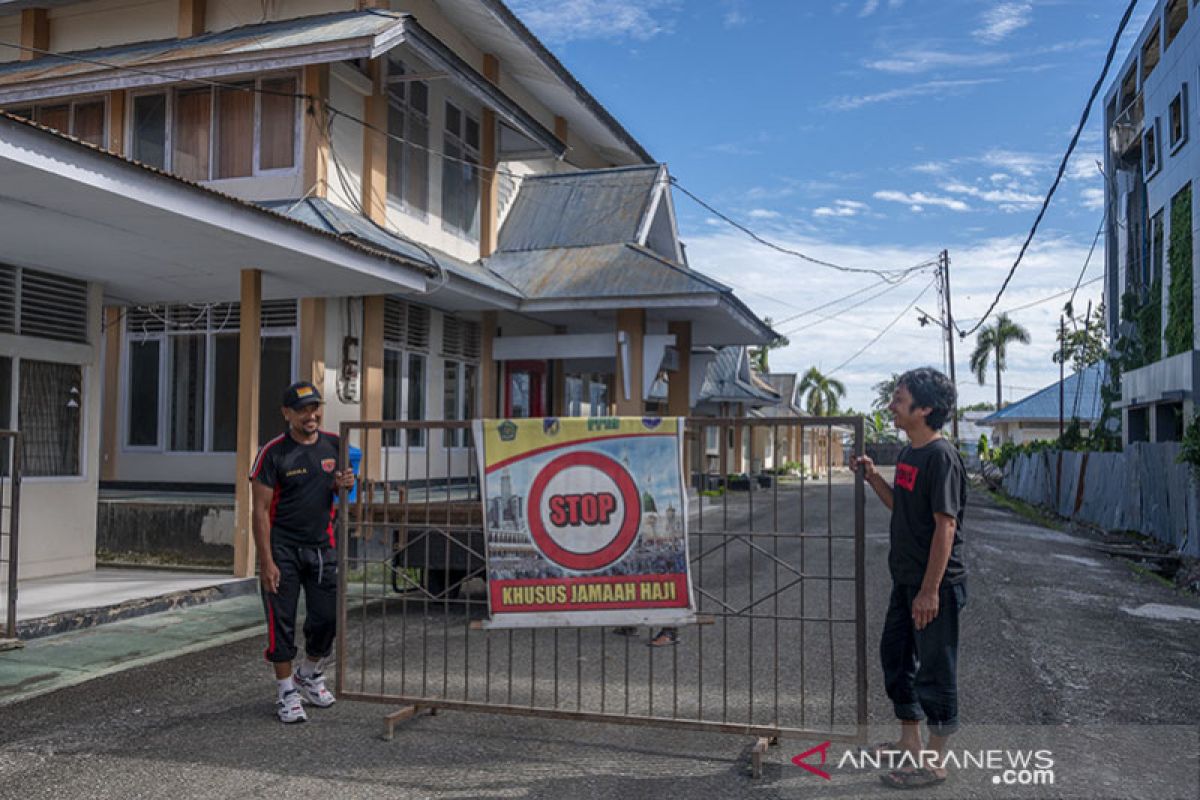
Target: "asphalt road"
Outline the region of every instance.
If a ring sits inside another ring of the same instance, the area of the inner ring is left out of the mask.
[[[842,478],[831,487],[806,488],[804,529],[812,538],[743,536],[722,547],[725,535],[694,536],[693,555],[713,547],[697,575],[703,613],[734,613],[755,602],[753,623],[742,614],[683,630],[680,646],[662,651],[644,647],[645,630],[634,641],[598,632],[552,634],[515,633],[511,669],[505,634],[492,634],[491,650],[460,609],[377,607],[351,624],[347,681],[370,691],[438,692],[504,703],[525,704],[559,707],[637,713],[767,725],[773,719],[812,733],[786,737],[767,756],[766,775],[756,782],[748,777],[749,736],[450,711],[401,723],[392,742],[380,740],[381,718],[393,705],[350,702],[312,712],[309,724],[284,728],[273,719],[273,688],[261,659],[262,641],[246,641],[131,670],[0,709],[0,797],[597,797],[856,797],[889,795],[873,769],[838,766],[847,746],[830,746],[827,780],[790,764],[791,757],[821,743],[823,731],[850,732],[857,714],[855,625],[816,620],[853,617],[853,582],[827,579],[853,575],[853,541],[819,538],[853,534],[853,486]],[[1092,549],[1090,538],[1036,526],[973,496],[966,523],[970,597],[963,619],[960,685],[963,729],[953,746],[973,752],[1047,750],[1053,758],[1053,786],[1002,785],[1000,769],[963,768],[928,797],[1197,797],[1200,792],[1200,626],[1197,602]],[[886,512],[869,492],[866,499],[867,699],[872,742],[890,736],[891,709],[880,685],[875,649],[888,590]],[[704,508],[704,530],[799,531],[799,489],[781,491],[777,518],[772,492],[735,496],[724,507]]]

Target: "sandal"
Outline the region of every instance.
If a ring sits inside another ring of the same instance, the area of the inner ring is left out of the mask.
[[[677,644],[678,640],[678,636],[677,631],[673,628],[664,628],[652,639],[648,642],[648,646],[655,647],[671,646]]]
[[[619,636],[634,637],[638,635],[638,628],[635,626],[619,626],[613,628],[612,633]]]
[[[880,776],[882,783],[891,788],[908,790],[932,787],[945,782],[946,776],[939,776],[930,769],[920,768],[913,770],[898,770],[889,772]]]

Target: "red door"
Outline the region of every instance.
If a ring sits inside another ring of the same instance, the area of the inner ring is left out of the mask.
[[[504,413],[507,418],[524,418],[545,416],[546,411],[545,396],[547,364],[543,361],[506,361],[505,374]]]

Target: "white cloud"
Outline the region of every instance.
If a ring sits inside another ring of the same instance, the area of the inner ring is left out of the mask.
[[[936,96],[961,92],[975,86],[999,82],[994,78],[984,78],[980,79],[944,80],[929,81],[874,94],[839,97],[827,104],[829,109],[842,111],[851,110],[874,104],[917,97]]]
[[[915,165],[911,169],[911,171],[926,174],[940,174],[944,172],[949,168],[949,164],[942,162],[930,161]]]
[[[1005,210],[1015,210],[1022,206],[1037,205],[1043,201],[1041,196],[1008,188],[1004,189],[986,189],[958,182],[950,182],[942,186],[942,190],[955,194],[967,195],[987,202],[1001,204]]]
[[[1087,187],[1080,192],[1080,196],[1083,206],[1090,210],[1098,210],[1104,208],[1105,199],[1103,189],[1096,187]]]
[[[892,190],[882,190],[874,193],[875,198],[883,201],[901,203],[909,205],[911,210],[918,212],[922,211],[925,206],[937,206],[958,212],[965,212],[971,210],[970,206],[963,201],[955,198],[928,194],[924,192],[917,192],[909,193]]]
[[[972,35],[979,40],[989,43],[998,43],[1018,30],[1030,24],[1032,13],[1032,0],[1022,0],[1018,2],[1002,2],[989,9],[983,14],[981,27],[975,30]]]
[[[680,7],[680,0],[510,0],[511,9],[540,37],[551,44],[565,44],[571,41],[593,39],[623,39],[648,40],[671,29],[670,14]]]
[[[933,50],[910,49],[887,57],[865,62],[866,67],[880,71],[901,74],[914,74],[942,68],[974,68],[992,66],[1003,64],[1011,60],[1011,55],[1007,53],[978,52],[974,53],[955,53]]]
[[[745,12],[743,5],[743,0],[725,0],[726,11],[723,16],[723,25],[727,28],[733,28],[745,25],[749,19]]]
[[[754,219],[776,219],[782,216],[779,212],[767,209],[759,208],[755,208],[749,212],[749,216]]]
[[[864,6],[860,11],[858,15],[861,19],[870,16],[879,8],[880,0],[865,0]]]
[[[850,200],[838,199],[832,205],[819,207],[813,210],[813,216],[820,217],[852,217],[857,216],[869,208],[865,203]]]
[[[1048,160],[1045,156],[1000,149],[993,149],[984,153],[979,159],[985,164],[1023,177],[1029,177],[1048,165]]]

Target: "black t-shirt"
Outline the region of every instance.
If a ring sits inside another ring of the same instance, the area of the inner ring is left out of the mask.
[[[935,512],[954,516],[957,521],[951,553],[943,578],[943,584],[956,584],[965,580],[966,572],[961,553],[963,517],[967,494],[966,471],[959,454],[952,444],[943,437],[918,448],[906,446],[898,456],[893,493],[893,506],[891,519],[889,565],[893,580],[897,585],[920,586],[923,582],[935,527]]]
[[[335,546],[334,529],[335,472],[339,453],[339,436],[321,431],[315,443],[306,445],[298,442],[287,432],[271,440],[259,450],[250,478],[274,490],[271,508],[271,543],[299,546]]]

